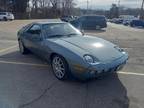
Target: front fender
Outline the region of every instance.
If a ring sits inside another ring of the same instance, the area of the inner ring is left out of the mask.
[[[84,70],[90,66],[85,60],[84,62],[83,55],[85,54],[89,54],[89,53],[81,49],[70,44],[65,42],[66,41],[57,40],[57,42],[55,41],[56,42],[51,41],[47,42],[48,47],[49,45],[49,51],[52,53],[50,54],[54,53],[58,54],[64,57],[68,64],[71,71],[74,76],[77,76],[78,73],[76,73],[81,71],[82,73],[83,71]]]

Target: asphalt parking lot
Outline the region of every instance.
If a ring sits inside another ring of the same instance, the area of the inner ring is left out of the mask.
[[[18,47],[16,33],[20,27],[26,24],[35,21],[33,20],[17,20],[10,22],[0,22],[0,108],[69,108],[130,108],[144,108],[144,72],[144,29],[133,28],[114,24],[108,23],[108,27],[106,30],[94,31],[85,31],[87,34],[103,38],[117,44],[121,47],[128,51],[130,57],[128,62],[124,69],[116,74],[111,75],[89,81],[84,83],[74,80],[60,81],[55,78],[51,70],[51,67],[44,61],[32,54],[25,55],[21,55],[18,50]]]

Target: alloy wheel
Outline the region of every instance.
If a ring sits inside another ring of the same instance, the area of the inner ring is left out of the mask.
[[[65,66],[63,61],[60,57],[56,56],[55,56],[52,61],[52,65],[55,76],[59,79],[63,79],[65,75]]]

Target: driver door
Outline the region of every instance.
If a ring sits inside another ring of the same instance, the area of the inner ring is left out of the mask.
[[[41,55],[43,47],[43,42],[42,44],[43,39],[41,31],[42,31],[41,28],[41,26],[37,24],[36,24],[32,25],[32,26],[29,30],[28,29],[26,33],[27,35],[26,40],[28,44],[27,43],[28,46],[27,47],[33,52],[39,55]]]

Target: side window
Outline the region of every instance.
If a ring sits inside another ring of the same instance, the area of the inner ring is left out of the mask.
[[[41,32],[41,28],[40,25],[35,24],[35,25],[32,26],[27,32],[31,34],[38,34],[38,36]]]
[[[0,15],[6,15],[6,13],[1,12]]]
[[[80,17],[79,20],[79,21],[83,21],[82,22],[86,20],[86,17],[82,16],[84,17]]]
[[[87,20],[90,21],[94,21],[98,19],[98,17],[92,16],[87,16]]]
[[[50,25],[46,24],[48,25],[43,25],[42,29],[43,29],[44,36],[51,35],[53,33]]]

